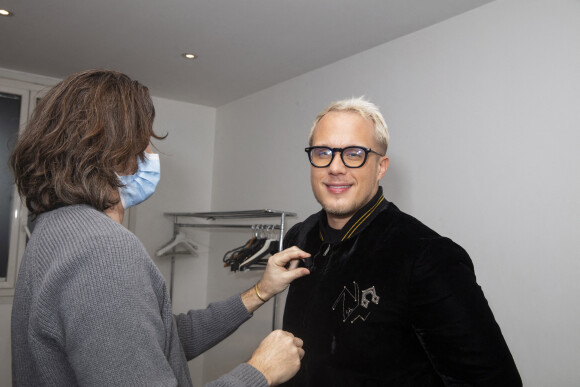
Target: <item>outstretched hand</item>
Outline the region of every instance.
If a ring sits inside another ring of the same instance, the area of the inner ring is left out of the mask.
[[[269,258],[264,274],[258,283],[253,287],[242,293],[241,297],[242,301],[249,313],[252,313],[264,304],[268,300],[286,289],[292,281],[303,276],[307,275],[311,272],[303,267],[298,267],[300,259],[308,258],[311,255],[294,246],[278,253]]]
[[[310,271],[304,267],[298,267],[300,260],[311,256],[310,254],[294,246],[273,255],[269,258],[266,269],[261,279],[257,285],[259,291],[262,298],[266,300],[285,290],[291,282],[298,278],[308,275]]]

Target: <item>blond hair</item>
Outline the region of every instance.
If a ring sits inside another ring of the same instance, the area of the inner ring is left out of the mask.
[[[373,103],[366,100],[362,97],[346,99],[331,103],[328,107],[318,114],[314,121],[310,131],[308,142],[312,146],[312,140],[315,129],[321,119],[330,112],[353,112],[359,114],[360,116],[373,122],[375,134],[375,138],[381,147],[383,152],[386,153],[389,141],[389,135],[387,126],[383,117],[378,107]]]

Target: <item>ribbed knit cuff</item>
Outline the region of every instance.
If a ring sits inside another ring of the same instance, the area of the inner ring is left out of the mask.
[[[259,371],[248,363],[243,363],[239,365],[234,369],[230,373],[230,375],[236,378],[246,386],[257,387],[268,387],[267,381],[264,375]]]
[[[233,301],[234,308],[228,311],[237,319],[235,320],[240,319],[244,322],[254,315],[248,311],[241,298],[241,293],[234,295],[227,299],[227,303]]]

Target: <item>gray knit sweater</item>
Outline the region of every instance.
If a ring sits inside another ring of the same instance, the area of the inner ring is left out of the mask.
[[[62,208],[40,215],[25,252],[17,283],[12,314],[12,337],[13,385],[19,386],[191,386],[187,361],[202,353],[229,335],[250,316],[238,295],[227,300],[210,304],[208,308],[174,316],[164,279],[138,239],[133,234],[101,212],[85,205],[76,205]],[[265,377],[253,367],[245,363],[208,385],[215,386],[268,386]]]

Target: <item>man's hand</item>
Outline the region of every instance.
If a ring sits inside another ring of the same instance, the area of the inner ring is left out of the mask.
[[[265,271],[261,279],[258,283],[258,289],[262,297],[266,300],[283,291],[288,287],[290,283],[296,279],[309,274],[309,270],[303,267],[298,268],[299,260],[310,257],[310,254],[305,252],[297,247],[293,246],[278,253],[270,257]]]
[[[287,288],[292,281],[298,278],[310,274],[309,270],[303,267],[298,268],[299,260],[310,256],[311,255],[294,246],[278,253],[269,258],[264,274],[256,286],[242,293],[241,298],[248,312],[252,313],[262,305],[266,301]]]
[[[261,372],[267,380],[270,386],[275,386],[287,381],[297,373],[300,367],[300,361],[303,357],[305,353],[302,347],[303,341],[287,331],[277,330],[272,332],[265,338],[254,352],[248,363]]]

